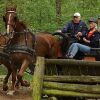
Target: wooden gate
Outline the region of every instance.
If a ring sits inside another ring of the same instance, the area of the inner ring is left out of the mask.
[[[100,66],[100,61],[93,61],[93,62],[77,60],[67,59],[46,59],[43,57],[37,57],[37,61],[34,73],[33,80],[33,100],[41,100],[42,94],[46,94],[52,96],[60,96],[81,97],[100,98],[100,78],[99,74],[96,74],[97,72],[99,73],[99,71],[97,71]],[[70,75],[72,74],[60,75],[45,75],[45,70],[50,64],[54,64],[67,67],[65,68],[69,67],[73,69],[74,69],[73,72],[75,71],[75,67],[80,66],[80,68],[87,68],[88,66],[88,72],[87,73],[90,71],[89,69],[95,68],[95,69],[97,68],[93,74],[90,73],[90,76],[88,73],[87,75],[85,70],[85,73],[86,74],[79,74],[77,70],[76,69],[77,73]],[[55,98],[53,99],[55,100]]]

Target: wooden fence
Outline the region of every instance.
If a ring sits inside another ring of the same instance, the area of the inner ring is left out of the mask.
[[[79,66],[84,67],[88,66],[91,70],[92,67],[98,67],[96,68],[100,67],[100,62],[98,61],[93,62],[85,61],[76,60],[66,59],[46,59],[43,57],[37,57],[37,60],[35,69],[33,79],[33,100],[41,100],[42,94],[44,94],[52,96],[65,96],[68,97],[66,96],[75,97],[85,97],[96,98],[100,98],[100,76],[92,76],[86,75],[88,76],[83,75],[77,76],[73,75],[75,76],[68,75],[52,76],[45,75],[45,71],[46,67],[49,67],[46,65],[53,64],[62,65],[66,65],[66,67],[69,65],[73,67],[73,69],[76,64],[76,66],[81,65]],[[52,97],[52,99],[50,100],[58,100],[54,97]]]

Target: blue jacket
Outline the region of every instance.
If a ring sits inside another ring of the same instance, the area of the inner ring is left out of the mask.
[[[83,21],[81,21],[77,24],[74,23],[73,20],[71,21],[66,25],[65,26],[62,30],[62,33],[71,33],[71,35],[70,35],[72,39],[76,41],[77,43],[77,38],[76,40],[75,36],[78,32],[82,32],[82,35],[85,36],[85,34],[86,34],[88,29],[86,25]]]

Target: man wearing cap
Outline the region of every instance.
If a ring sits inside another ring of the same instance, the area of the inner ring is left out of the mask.
[[[72,20],[66,25],[65,26],[62,30],[62,33],[70,33],[71,40],[71,44],[72,43],[80,42],[81,37],[85,35],[87,31],[87,27],[85,23],[82,21],[81,22],[81,17],[80,13],[75,13],[73,16],[73,20]]]
[[[78,51],[78,50],[84,53],[90,53],[91,51],[91,46],[93,48],[97,48],[99,46],[99,42],[100,36],[99,31],[98,33],[96,26],[97,28],[96,21],[94,18],[90,18],[89,21],[89,29],[86,35],[82,38],[83,40],[83,44],[77,43],[73,43],[69,48],[68,52],[66,56],[70,58],[74,58],[76,54]]]

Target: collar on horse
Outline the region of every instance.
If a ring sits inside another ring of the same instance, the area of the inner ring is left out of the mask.
[[[8,45],[7,44],[6,50],[8,53],[12,53],[17,52],[24,53],[28,54],[32,56],[35,56],[35,49],[29,48],[27,42],[28,38],[28,34],[29,30],[27,30],[29,29],[25,30],[22,32],[13,32],[16,34],[21,34],[25,33],[25,45],[20,45],[16,44],[14,45],[10,44],[11,41],[10,40]],[[35,41],[35,34],[34,36],[31,32],[30,34],[32,35],[33,39],[33,41]],[[35,44],[34,42],[33,47],[34,47],[34,43]]]
[[[0,58],[1,62],[2,60],[6,61],[7,58],[7,61],[11,61],[9,59],[9,54],[5,52],[0,52]]]
[[[24,45],[12,45],[14,46],[10,45],[9,46],[8,45],[6,49],[8,53],[15,53],[16,52],[30,54],[28,55],[34,56],[35,52],[35,50],[28,47]]]

